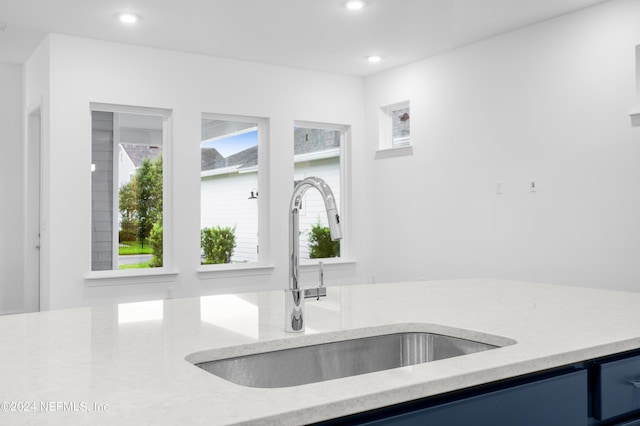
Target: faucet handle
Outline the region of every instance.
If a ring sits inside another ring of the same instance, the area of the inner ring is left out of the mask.
[[[307,288],[303,290],[305,299],[309,299],[313,298],[319,301],[321,297],[326,297],[327,293],[326,287],[322,286],[318,286],[318,287]]]
[[[318,286],[316,287],[304,289],[304,298],[314,298],[319,301],[321,297],[325,297],[327,295],[327,291],[324,285],[324,269],[323,262],[319,261],[319,280],[320,282]]]

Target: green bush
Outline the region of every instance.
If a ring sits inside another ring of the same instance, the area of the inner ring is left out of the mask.
[[[310,252],[309,257],[313,259],[318,258],[327,258],[338,257],[340,254],[340,241],[332,241],[329,227],[324,227],[319,221],[310,229],[308,239]]]
[[[232,257],[236,246],[235,233],[235,225],[233,228],[216,226],[217,227],[205,228],[201,229],[201,246],[204,256],[203,264],[219,264],[230,263]]]
[[[150,237],[149,238],[152,249],[153,256],[149,264],[150,267],[163,267],[163,233],[162,218],[160,215],[159,221],[155,222],[150,233]]]

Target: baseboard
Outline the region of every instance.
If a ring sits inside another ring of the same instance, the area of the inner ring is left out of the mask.
[[[9,315],[20,314],[24,312],[22,311],[0,311],[0,316]]]

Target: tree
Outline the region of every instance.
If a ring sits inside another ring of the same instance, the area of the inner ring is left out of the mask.
[[[119,236],[119,242],[125,242],[133,241],[136,239],[137,219],[137,198],[136,194],[137,188],[137,181],[134,177],[130,182],[120,187],[119,194],[119,210],[121,218]]]
[[[119,193],[119,208],[122,219],[123,229],[125,224],[134,224],[136,231],[136,237],[143,247],[145,239],[149,238],[151,231],[156,223],[161,222],[161,217],[163,205],[163,177],[162,154],[152,161],[145,157],[141,165],[136,171],[130,182],[121,187]]]
[[[153,256],[150,262],[151,267],[163,267],[163,232],[162,217],[160,214],[159,220],[154,223],[149,239],[153,250]]]
[[[120,187],[119,194],[119,209],[122,220],[133,222],[137,220],[137,180],[134,175],[133,179],[126,184]]]

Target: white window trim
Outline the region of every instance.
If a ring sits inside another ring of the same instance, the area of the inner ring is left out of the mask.
[[[107,271],[92,271],[89,275],[85,276],[85,283],[87,287],[95,287],[142,284],[160,284],[174,281],[178,274],[178,271],[169,271],[164,268],[148,268],[144,269],[117,270]]]
[[[400,102],[384,106],[379,109],[379,145],[376,151],[375,156],[376,159],[407,155],[413,155],[413,144],[411,136],[408,137],[408,144],[400,145],[394,145],[393,136],[393,129],[392,112],[399,109],[410,108],[410,100]]]
[[[247,263],[229,263],[231,264],[209,265],[202,265],[198,268],[197,273],[200,280],[254,276],[268,275],[272,274],[275,268],[274,265],[269,264]]]
[[[413,146],[405,146],[403,147],[397,147],[382,149],[378,149],[375,154],[375,159],[389,158],[393,157],[411,155],[414,153]]]
[[[340,164],[340,194],[341,204],[338,208],[343,237],[340,243],[340,257],[336,258],[301,260],[301,265],[317,265],[321,260],[323,263],[342,264],[349,264],[354,263],[352,249],[350,241],[352,236],[351,231],[352,218],[351,209],[352,203],[351,184],[352,180],[351,171],[351,126],[343,124],[326,123],[296,120],[293,127],[340,131],[340,146],[339,150]],[[298,162],[300,156],[295,156],[293,162]]]
[[[305,272],[315,270],[317,270],[319,263],[322,262],[326,270],[338,270],[349,269],[357,263],[357,259],[353,258],[341,257],[339,258],[309,259],[300,259],[300,269]]]
[[[630,113],[631,123],[632,127],[640,127],[640,45],[635,46],[636,64],[636,108]]]
[[[243,276],[263,275],[272,274],[274,267],[270,262],[269,244],[270,239],[269,216],[269,201],[270,197],[269,176],[269,118],[259,117],[213,113],[202,113],[200,118],[230,121],[256,123],[255,127],[246,131],[258,130],[258,167],[249,169],[242,172],[256,172],[258,176],[258,191],[260,195],[258,199],[258,245],[259,249],[258,262],[244,263],[235,263],[212,265],[200,265],[197,270],[198,278],[203,279]],[[201,172],[201,177],[240,172],[226,167],[224,172],[216,173]],[[198,237],[198,252],[200,252],[200,241]],[[203,201],[200,200],[199,210]]]
[[[119,141],[121,140],[120,129],[120,115],[113,110],[113,140],[112,163],[112,195],[112,211],[114,214],[114,219],[112,225],[112,265],[118,265],[119,257],[119,230],[117,217],[114,212],[119,212],[119,196],[115,196],[119,193],[119,179],[116,179],[120,171],[120,146]]]
[[[173,266],[173,229],[171,225],[173,221],[173,175],[172,160],[173,156],[172,147],[172,110],[166,109],[99,103],[90,103],[90,111],[99,111],[119,113],[126,113],[161,116],[163,123],[162,133],[163,171],[163,266],[158,268],[148,268],[133,270],[92,271],[89,264],[89,272],[85,277],[85,284],[89,287],[137,284],[163,281],[158,278],[167,276],[167,280],[173,279],[177,274]],[[114,219],[115,246],[114,256],[117,256],[117,227]],[[114,148],[114,170],[118,163],[117,150]],[[118,192],[118,181],[114,178],[114,194]],[[114,134],[114,145],[117,140]],[[114,195],[114,202],[118,202]],[[117,208],[116,203],[113,209]]]

